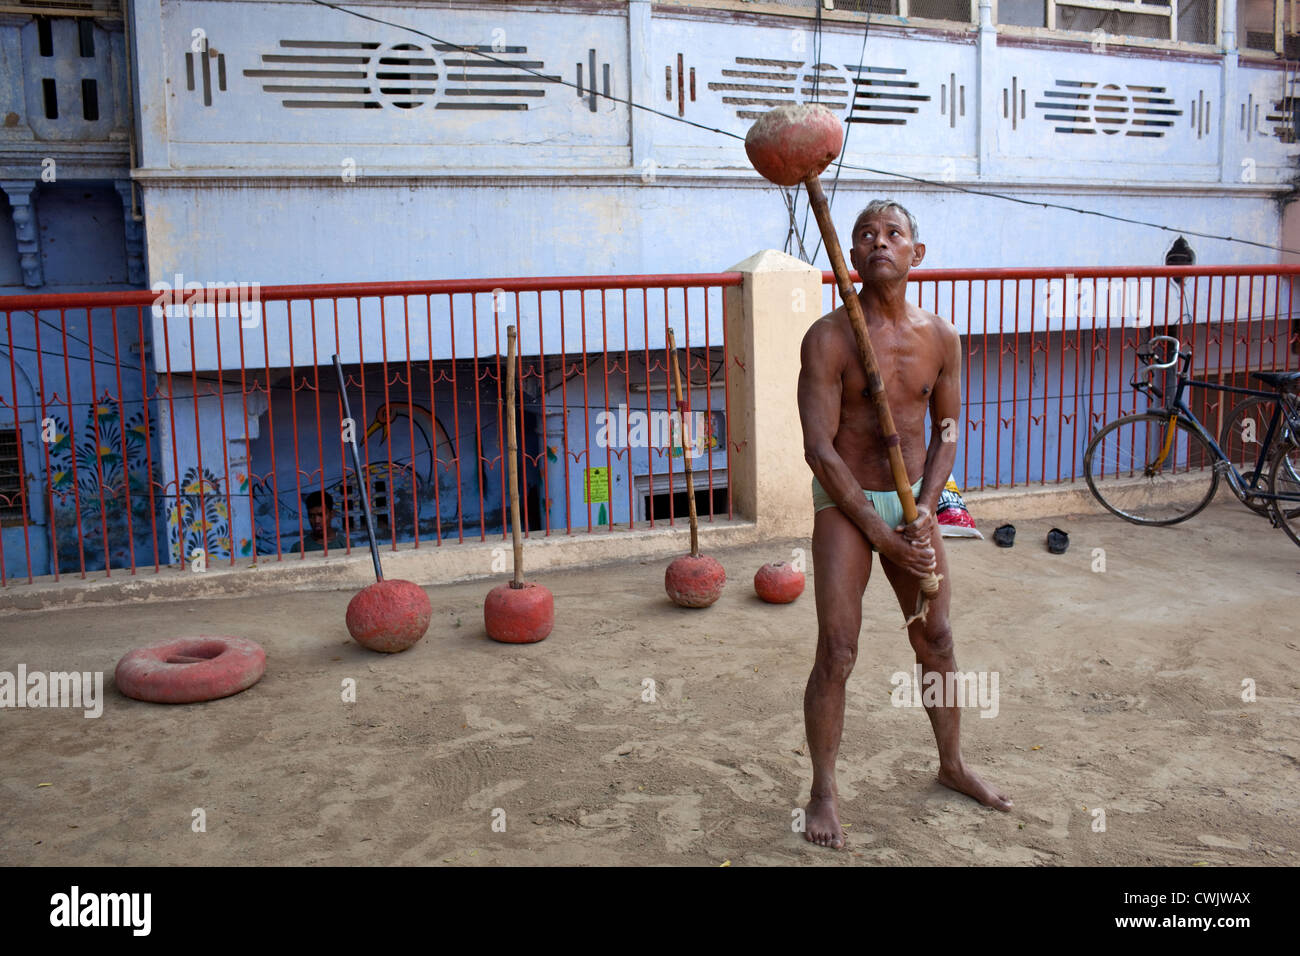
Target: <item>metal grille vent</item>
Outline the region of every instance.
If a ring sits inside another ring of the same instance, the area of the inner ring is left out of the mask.
[[[833,111],[845,111],[849,97],[847,77],[838,74],[834,66],[826,64],[805,68],[805,62],[747,57],[735,57],[736,68],[721,70],[721,80],[706,84],[709,90],[720,93],[723,104],[737,107],[736,114],[739,119],[757,119],[773,108],[784,105],[817,101]]]
[[[1291,62],[1285,68],[1282,78],[1282,95],[1280,99],[1270,99],[1271,107],[1265,118],[1266,123],[1270,124],[1272,133],[1281,143],[1292,144],[1297,142],[1297,136],[1300,130],[1300,65]]]
[[[1270,92],[1250,93],[1242,103],[1239,127],[1249,143],[1258,137],[1272,137],[1285,144],[1293,144],[1300,141],[1300,64],[1287,61],[1275,75],[1281,80],[1280,89],[1275,85]]]
[[[855,89],[854,105],[848,122],[884,125],[905,125],[909,116],[918,113],[920,104],[930,100],[931,96],[917,92],[920,84],[906,79],[906,69],[869,66],[859,67],[855,65],[847,68],[852,73],[858,73],[852,78]]]
[[[805,62],[736,56],[734,69],[723,69],[719,80],[707,84],[708,89],[721,95],[722,103],[735,107],[738,119],[757,119],[770,109],[784,105],[817,102],[834,112],[846,114],[846,122],[888,125],[905,125],[910,115],[919,113],[920,104],[931,100],[931,96],[919,92],[919,83],[907,79],[906,69],[874,66],[811,64]]]
[[[1044,99],[1035,103],[1046,121],[1057,124],[1054,131],[1061,133],[1093,135],[1097,134],[1160,138],[1174,125],[1175,119],[1183,114],[1163,87],[1128,84],[1105,84],[1089,81],[1057,80],[1054,88],[1044,91]]]
[[[426,55],[418,44],[395,44],[382,56],[378,57],[378,67],[373,74],[385,103],[401,109],[410,109],[422,106],[425,100],[418,98],[437,94],[437,60]]]
[[[495,50],[490,46],[459,47],[446,44],[397,43],[387,46],[372,41],[280,40],[280,52],[261,54],[261,68],[243,70],[243,76],[262,81],[262,91],[282,96],[282,106],[292,109],[415,109],[428,106],[440,110],[528,110],[528,100],[545,96],[545,85],[561,81],[560,75],[534,75],[545,66],[544,61],[521,58],[528,48],[520,46]],[[489,53],[493,60],[473,56],[474,52]]]
[[[1270,129],[1272,135],[1282,143],[1290,144],[1297,142],[1296,129],[1296,120],[1297,114],[1300,110],[1300,100],[1293,97],[1288,97],[1282,100],[1270,100],[1271,108],[1264,117],[1264,121]]]
[[[1300,99],[1295,96],[1285,96],[1282,100],[1266,99],[1258,102],[1251,93],[1242,105],[1240,126],[1248,143],[1258,136],[1273,136],[1281,142],[1288,144],[1297,142],[1296,130],[1300,112]]]
[[[1191,128],[1195,129],[1198,139],[1208,137],[1210,133],[1212,110],[1212,102],[1206,98],[1205,90],[1198,90],[1197,97],[1191,104],[1191,108],[1189,116]]]

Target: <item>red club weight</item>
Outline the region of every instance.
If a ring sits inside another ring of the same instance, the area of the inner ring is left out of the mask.
[[[805,587],[805,575],[786,562],[777,562],[763,565],[755,575],[754,584],[756,592],[761,599],[768,603],[781,604],[791,603],[801,595]]]
[[[691,460],[691,448],[687,447],[683,428],[683,463],[689,507],[689,521],[691,548],[690,554],[674,559],[665,571],[665,590],[672,601],[682,607],[701,608],[710,606],[719,598],[726,581],[725,570],[716,559],[700,554],[698,543],[698,525]],[[670,327],[667,334],[677,407],[683,423],[688,420],[677,357],[674,333]]]
[[[422,638],[428,627],[432,614],[431,604],[426,592],[411,581],[385,579],[364,588],[351,599],[346,612],[346,624],[349,632],[356,641],[371,650],[387,653],[395,653],[407,649]]]
[[[509,495],[514,561],[514,576],[512,581],[493,588],[484,602],[484,621],[488,636],[494,640],[506,643],[532,643],[541,641],[549,635],[554,625],[554,595],[544,586],[523,580],[523,552],[519,521],[518,458],[515,418],[516,384],[516,328],[512,325],[507,328],[508,347],[507,366],[506,415]]]

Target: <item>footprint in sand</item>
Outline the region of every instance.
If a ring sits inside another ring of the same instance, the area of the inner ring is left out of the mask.
[[[503,797],[526,785],[527,781],[520,779],[509,779],[483,789],[467,798],[464,805],[466,809],[483,811],[500,806]]]
[[[719,779],[731,792],[741,799],[751,803],[768,802],[769,795],[777,791],[778,785],[761,766],[752,762],[747,762],[736,767],[729,766],[704,758],[677,754],[674,759],[679,763],[703,769],[712,776]]]
[[[1211,847],[1247,851],[1251,849],[1252,845],[1251,839],[1245,836],[1227,837],[1210,834],[1199,834],[1197,838],[1201,843]]]
[[[704,837],[700,804],[702,795],[694,792],[658,795],[631,793],[620,796],[620,806],[630,811],[635,804],[661,805],[656,814],[658,834],[663,840],[669,852],[682,853],[692,850],[695,844]]]
[[[974,862],[986,864],[1013,865],[1035,864],[1045,862],[1052,862],[1052,857],[1024,846],[1011,846],[1001,849],[993,848],[974,837],[966,834],[954,834],[945,834],[944,839],[949,845],[970,851]]]

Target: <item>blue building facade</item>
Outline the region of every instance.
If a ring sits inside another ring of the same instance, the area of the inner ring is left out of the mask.
[[[44,16],[8,4],[0,20],[0,293],[112,291],[143,287],[145,280],[143,216],[131,176],[132,105],[128,80],[125,21],[117,5],[73,4],[64,12],[82,15]],[[0,535],[10,575],[25,575],[28,552],[36,575],[54,570],[129,563],[131,550],[148,561],[146,538],[127,530],[162,518],[147,506],[149,430],[145,424],[144,393],[154,391],[148,326],[99,309],[89,314],[8,315],[0,359],[0,472],[5,472]],[[118,388],[114,350],[120,349],[131,370]],[[29,494],[18,497],[18,470],[28,477]],[[127,504],[131,484],[138,494]]]

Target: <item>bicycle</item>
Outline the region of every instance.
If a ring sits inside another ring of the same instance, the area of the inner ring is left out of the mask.
[[[1229,461],[1249,480],[1257,474],[1261,464],[1255,449],[1264,450],[1259,440],[1270,407],[1282,403],[1285,410],[1278,424],[1281,430],[1277,441],[1287,441],[1293,434],[1287,424],[1300,416],[1300,394],[1287,389],[1279,395],[1253,395],[1235,405],[1224,422],[1219,437],[1219,443]],[[1242,500],[1247,507],[1259,514],[1268,516],[1270,509],[1267,501],[1252,496]],[[1300,475],[1293,472],[1288,478],[1300,484]],[[1266,481],[1267,475],[1260,475],[1260,481]]]
[[[1273,522],[1300,546],[1300,413],[1287,390],[1300,382],[1300,372],[1253,372],[1255,379],[1272,387],[1272,392],[1191,380],[1188,371],[1192,355],[1172,336],[1155,336],[1137,352],[1145,367],[1129,383],[1157,403],[1163,402],[1163,392],[1141,378],[1158,370],[1171,368],[1181,362],[1172,400],[1107,424],[1092,437],[1084,453],[1084,476],[1092,494],[1108,511],[1135,524],[1157,526],[1171,525],[1192,518],[1212,501],[1222,475],[1235,495],[1254,510],[1265,509]],[[1253,469],[1243,474],[1182,398],[1189,385],[1269,399],[1275,403]],[[1174,356],[1164,363],[1154,363],[1156,343],[1171,343]]]

